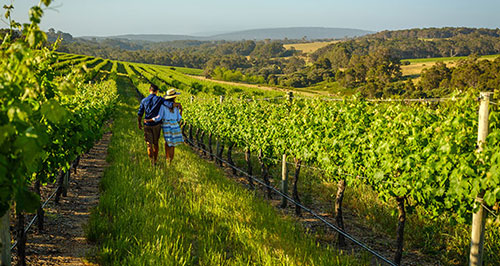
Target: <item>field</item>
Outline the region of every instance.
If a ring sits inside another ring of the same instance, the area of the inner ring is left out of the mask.
[[[236,145],[233,149],[243,154],[246,145],[253,145],[252,143],[259,145],[263,143],[273,143],[271,139],[263,140],[259,140],[257,136],[263,137],[273,135],[275,140],[280,138],[280,141],[289,141],[293,142],[294,139],[292,133],[296,131],[295,129],[290,130],[286,129],[271,129],[273,126],[279,128],[287,125],[282,125],[278,126],[281,121],[278,114],[286,112],[277,111],[280,107],[272,104],[268,107],[263,102],[261,109],[253,110],[243,110],[244,106],[232,107],[235,97],[225,99],[229,102],[224,105],[230,109],[224,110],[212,109],[216,107],[208,107],[213,111],[217,110],[217,114],[213,113],[207,113],[208,109],[196,109],[208,102],[206,100],[210,95],[206,89],[201,89],[203,96],[199,101],[203,101],[203,104],[199,103],[189,105],[189,98],[181,98],[189,110],[197,110],[193,113],[205,118],[196,117],[186,117],[186,121],[196,123],[192,133],[200,131],[212,133],[218,136],[225,136],[230,140],[234,140]],[[417,217],[427,217],[430,213],[424,209],[417,208],[417,212],[416,216],[412,218],[407,218],[412,220],[412,224],[407,224],[407,230],[414,232],[409,239],[408,245],[420,250],[425,250],[426,254],[432,254],[439,257],[439,252],[435,249],[444,249],[449,250],[445,253],[441,253],[441,261],[446,264],[453,264],[459,262],[463,262],[463,259],[466,254],[468,237],[467,232],[471,229],[465,224],[453,227],[448,224],[447,219],[463,219],[458,216],[444,212],[444,220],[423,219]],[[378,202],[377,193],[368,193],[363,186],[353,188],[353,194],[351,204],[357,209],[361,211],[357,214],[361,217],[371,217],[368,219],[375,223],[370,225],[376,228],[385,228],[387,235],[391,231],[396,229],[391,226],[391,220],[387,217],[397,218],[395,214],[391,210],[391,205],[396,203],[392,200],[392,204],[380,203],[375,211],[364,204],[367,202]],[[154,72],[159,77],[166,78],[169,83],[175,80],[183,80],[182,85],[186,86],[193,80],[189,77],[173,74],[163,67],[148,65],[142,65],[142,71],[149,72],[150,77],[154,77]],[[244,125],[257,125],[260,123],[256,121],[251,122],[243,120],[234,121],[228,118],[238,119],[242,119],[245,115],[250,113],[254,114],[269,114],[269,112],[273,113],[278,116],[274,123],[264,119],[270,119],[265,117],[255,118],[259,121],[268,121],[264,124],[270,127],[266,129],[259,134],[255,133],[248,133],[251,127]],[[330,187],[334,185],[336,181],[330,180],[329,182],[323,183],[314,180],[309,177],[304,177],[309,184],[309,188],[304,193],[312,198],[316,191],[326,191],[326,187]],[[455,114],[450,114],[449,117],[455,117],[459,114],[467,114],[468,118],[464,120],[473,120],[478,118],[473,118],[476,114],[477,106],[463,105],[457,104],[463,108],[470,108],[468,109],[455,109],[451,103],[448,111],[458,112]],[[493,225],[488,230],[489,248],[490,259],[495,261],[499,258],[495,255],[498,247],[492,239],[496,239],[499,237],[494,228],[497,225]],[[247,136],[255,136],[244,143],[246,144],[236,144],[244,137],[240,133],[246,131],[234,130],[239,126],[246,128]],[[309,113],[312,117],[323,117],[327,112],[331,112],[335,105],[325,109],[321,109],[316,110],[317,114]],[[442,111],[438,111],[441,115],[429,114],[429,117],[444,119],[433,126],[437,126],[450,122],[445,122],[447,118],[446,116],[443,117]],[[290,119],[295,126],[301,128],[312,128],[317,127],[319,122],[309,121],[313,124],[309,125],[296,126],[297,120]],[[324,145],[325,142],[324,137],[317,136],[311,138],[321,140],[321,144],[305,144],[300,146],[315,147],[319,145]],[[470,144],[469,150],[474,149],[475,144],[472,145],[474,137],[473,131],[470,127],[464,130],[471,133],[472,138],[469,140]],[[401,110],[398,111],[392,110],[393,115],[400,114],[410,110],[405,110],[405,106],[400,106]],[[245,95],[245,92],[250,89],[240,84],[241,94]],[[207,81],[202,87],[209,88],[216,83]],[[308,113],[308,111],[296,110],[289,114],[297,114]],[[281,139],[276,132],[288,132]],[[422,227],[430,233],[421,235]],[[270,183],[278,185],[278,180],[269,180]],[[218,118],[212,118],[207,121],[206,117],[216,116],[222,116]],[[254,152],[260,149],[256,146],[251,148]],[[219,121],[220,124],[209,123],[208,121]],[[406,118],[402,118],[402,123],[408,123]],[[141,91],[145,92],[148,86],[144,86]],[[316,134],[319,132],[311,131],[307,134]],[[299,138],[294,140],[300,142],[305,140]],[[325,117],[339,117],[332,114]],[[419,128],[416,124],[409,128]],[[438,232],[448,232],[441,236]],[[359,198],[364,198],[366,201],[358,201]],[[326,194],[330,195],[336,191],[334,190]],[[381,105],[376,109],[381,109],[385,105]],[[279,160],[274,154],[273,160]],[[426,112],[431,111],[422,106]],[[401,141],[389,140],[391,143]],[[347,151],[349,153],[339,157],[347,156],[351,152]],[[193,85],[189,88],[185,87],[187,90],[192,89]],[[434,135],[428,135],[433,138],[438,136]],[[267,133],[261,134],[267,130],[271,130]],[[410,153],[407,155],[411,157],[414,155]],[[328,196],[323,199],[328,201]],[[434,140],[439,142],[441,138]],[[365,191],[361,194],[358,194],[360,191]],[[433,201],[432,195],[429,201]],[[324,121],[327,125],[330,122]],[[279,104],[283,100],[278,100]],[[397,193],[393,191],[389,194]],[[430,127],[426,124],[425,128]],[[416,115],[420,116],[417,111]],[[160,75],[163,71],[164,75]],[[215,96],[211,96],[213,100]],[[315,104],[321,105],[319,102]],[[354,108],[353,104],[350,108]],[[255,168],[259,168],[258,164]],[[353,180],[349,182],[357,182]],[[351,144],[351,141],[346,142]],[[460,205],[465,204],[460,202]],[[378,157],[385,157],[385,155]],[[196,133],[196,136],[200,135]],[[274,175],[279,174],[279,172]]]
[[[341,181],[353,185],[353,199],[365,199],[354,203],[357,210],[364,209],[358,214],[366,220],[378,221],[373,226],[389,234],[396,229],[389,219],[413,219],[405,228],[411,237],[408,244],[430,255],[437,255],[445,264],[462,263],[467,250],[469,228],[465,222],[472,207],[472,197],[451,196],[455,190],[452,179],[462,174],[448,176],[448,163],[442,165],[430,158],[445,156],[451,165],[461,168],[458,164],[465,163],[464,169],[473,164],[473,154],[476,146],[475,129],[457,121],[476,121],[478,107],[474,97],[457,102],[442,103],[434,110],[425,104],[408,105],[403,103],[365,103],[356,101],[330,102],[302,99],[291,105],[278,101],[248,103],[235,101],[219,104],[215,102],[205,102],[185,103],[192,111],[185,118],[195,129],[225,137],[232,149],[263,151],[270,165],[280,164],[279,153],[295,158],[295,168],[299,159],[305,168],[319,169],[316,178],[304,175],[299,182],[305,182],[310,189],[293,191],[294,198],[303,193],[310,195],[322,195],[316,191],[327,191],[326,187],[332,186]],[[494,240],[499,237],[493,215],[488,233],[491,261],[498,261],[497,251],[499,247]],[[404,217],[404,207],[398,208],[398,215],[391,211],[391,206],[400,206],[406,199],[412,207],[413,215]],[[279,180],[266,180],[266,171],[262,171],[264,181],[278,185]],[[398,164],[397,175],[386,168]],[[444,204],[458,204],[450,213]],[[433,180],[450,180],[449,186],[443,183],[435,184]],[[322,197],[327,201],[330,195],[335,195],[335,188]],[[435,196],[445,192],[452,193],[442,199]],[[461,225],[453,226],[453,220]],[[371,187],[371,191],[366,189],[365,185]],[[437,250],[447,250],[441,253]],[[294,182],[299,179],[295,176]],[[414,184],[419,184],[417,189]]]
[[[118,96],[111,114],[113,135],[109,147],[100,147],[102,153],[109,149],[108,159],[109,165],[100,184],[101,194],[98,206],[93,212],[86,228],[86,236],[96,247],[90,260],[105,265],[163,265],[167,264],[186,265],[256,264],[271,265],[279,264],[294,265],[363,265],[367,263],[365,255],[354,257],[327,245],[319,245],[313,236],[297,222],[281,215],[262,198],[227,178],[224,172],[213,164],[202,159],[188,147],[178,147],[173,165],[166,165],[163,157],[158,167],[152,167],[146,155],[146,149],[142,134],[135,123],[130,123],[130,117],[136,118],[138,90],[146,94],[150,82],[144,77],[154,71],[156,80],[163,73],[168,81],[190,82],[190,77],[179,74],[170,68],[105,60],[100,58],[87,57],[77,64],[67,63],[73,73],[81,72],[80,81],[96,84],[87,87],[99,89],[96,101],[102,101],[110,97]],[[58,259],[49,255],[51,251],[37,246],[37,253],[33,255],[31,248],[36,246],[30,241],[40,241],[43,232],[30,232],[31,223],[26,230],[33,236],[28,238],[28,246],[16,243],[18,250],[28,249],[28,258],[15,256],[14,262],[26,260],[38,265],[40,257],[58,264]],[[66,217],[56,209],[44,219],[47,226],[53,230],[52,225]],[[83,247],[74,247],[71,261],[75,263],[82,259]],[[90,122],[86,121],[89,129],[96,128],[104,130],[103,119]],[[233,92],[241,94],[251,93],[255,88]],[[77,98],[77,104],[87,104],[94,111],[90,103]],[[51,250],[68,249],[56,243]],[[121,64],[126,73],[115,73]],[[84,215],[71,218],[83,222]],[[184,83],[178,83],[186,88],[195,85]],[[213,95],[199,88],[202,95]],[[10,229],[1,225],[2,234]],[[55,64],[62,64],[66,60],[57,60]],[[67,73],[67,69],[60,69],[58,73]],[[91,137],[99,138],[96,131]],[[203,86],[213,86],[208,81]],[[87,147],[78,152],[79,157]],[[70,235],[79,239],[84,236]],[[21,219],[21,214],[12,220]],[[74,165],[64,171],[73,170]],[[109,94],[105,98],[99,94]],[[85,111],[81,110],[81,120]],[[84,134],[83,130],[75,132]],[[87,98],[92,94],[84,94]]]
[[[101,182],[101,201],[93,212],[85,236],[97,246],[92,258],[103,265],[160,265],[166,262],[183,265],[257,264],[316,265],[364,265],[372,257],[353,243],[346,244],[353,254],[336,249],[337,235],[311,214],[294,217],[294,205],[279,209],[281,197],[270,196],[266,190],[247,190],[251,183],[230,169],[231,165],[247,170],[251,164],[255,176],[263,179],[265,184],[278,187],[322,215],[333,224],[338,224],[337,212],[330,204],[339,200],[337,186],[346,181],[343,224],[347,231],[388,258],[398,253],[409,265],[430,264],[456,265],[465,263],[469,241],[471,205],[470,191],[453,181],[458,175],[443,175],[449,164],[437,164],[428,158],[437,155],[446,159],[460,171],[473,164],[468,153],[474,154],[476,137],[471,121],[477,121],[477,102],[468,100],[477,96],[465,96],[461,103],[443,103],[437,108],[428,108],[426,104],[417,105],[367,103],[362,101],[324,102],[314,97],[315,93],[304,93],[290,103],[283,90],[235,83],[213,81],[193,76],[201,74],[201,70],[115,61],[91,57],[62,54],[55,63],[59,75],[80,71],[84,83],[101,84],[112,82],[119,98],[113,116],[112,136],[108,158],[110,165]],[[180,91],[179,101],[183,103],[185,110],[183,132],[195,151],[187,146],[178,147],[174,164],[168,166],[163,160],[158,167],[152,169],[147,159],[141,133],[132,122],[138,104],[136,91],[147,95],[150,82],[157,84],[164,91],[173,86]],[[485,254],[487,262],[499,262],[498,221],[490,217],[487,222]],[[406,210],[397,207],[406,200],[411,213],[406,216],[404,252],[391,243],[403,240],[402,233],[394,234],[399,227],[396,222]],[[286,154],[290,172],[294,172],[294,187],[282,188],[281,153]],[[213,149],[228,160],[223,164],[207,162],[208,157],[200,154],[201,149]],[[456,211],[450,212],[436,196],[444,189],[449,193],[445,200]],[[433,179],[423,178],[431,172],[420,172],[420,168],[431,171],[436,180],[452,180],[444,185],[437,185]],[[451,59],[411,60],[411,64],[430,64]],[[386,165],[400,165],[397,176],[386,170]],[[487,193],[489,207],[494,206],[496,196]],[[413,130],[418,133],[418,141],[412,142]],[[494,154],[497,150],[494,146],[487,151]],[[452,147],[442,143],[445,137]],[[297,159],[302,170],[297,172]],[[219,104],[220,96],[224,96],[223,104]],[[400,143],[392,147],[387,143]]]
[[[466,59],[468,57],[440,57],[438,58],[433,58],[411,59],[405,59],[400,61],[405,62],[409,62],[409,65],[402,65],[401,68],[403,76],[407,76],[418,77],[424,69],[431,67],[438,62],[443,62],[449,67],[455,66],[457,62],[462,59]],[[493,60],[500,56],[500,55],[487,55],[478,57],[482,60]]]
[[[199,264],[204,265],[239,264],[244,263],[296,265],[306,263],[317,265],[356,265],[360,262],[346,256],[342,258],[329,248],[317,247],[312,238],[306,237],[303,229],[293,221],[280,218],[272,207],[248,191],[224,177],[224,173],[212,164],[203,161],[186,146],[182,146],[176,151],[177,157],[172,165],[167,165],[162,161],[157,169],[151,168],[148,160],[144,153],[145,149],[141,134],[128,120],[135,115],[137,103],[135,92],[124,76],[118,79],[118,85],[121,89],[122,104],[119,111],[121,115],[116,118],[108,159],[111,165],[102,181],[103,194],[98,207],[90,220],[89,239],[100,242],[101,247],[98,253],[99,262],[105,264],[140,265],[147,261],[147,265],[162,265],[166,264],[187,265]]]
[[[285,93],[280,89],[271,89],[265,90],[261,89],[257,86],[248,85],[239,83],[226,83],[205,79],[184,74],[185,70],[178,71],[177,68],[172,69],[172,67],[143,64],[128,64],[136,70],[138,74],[150,81],[157,81],[160,87],[164,86],[164,91],[170,86],[186,91],[196,97],[205,97],[208,95],[214,95],[219,96],[224,95],[227,97],[245,97],[249,98],[254,97],[274,97],[283,96]],[[190,73],[194,72],[197,70],[191,70]]]
[[[321,82],[312,86],[304,88],[292,88],[274,87],[263,85],[256,85],[241,83],[215,80],[204,78],[202,75],[203,70],[190,68],[161,66],[156,66],[144,64],[135,64],[144,66],[151,71],[152,76],[163,77],[164,80],[178,80],[188,85],[196,82],[208,87],[220,86],[230,91],[245,91],[250,93],[255,96],[277,96],[282,95],[287,91],[293,90],[296,94],[306,96],[327,96],[350,95],[356,92],[354,90],[342,87],[338,82]],[[465,59],[468,57],[441,57],[437,58],[409,59],[402,60],[402,62],[407,62],[410,64],[401,66],[402,73],[404,77],[410,78],[417,82],[422,71],[434,65],[438,62],[446,63],[448,67],[454,67],[459,60]],[[316,43],[303,43],[298,47],[304,47],[312,51],[333,42],[318,42]],[[479,57],[482,60],[493,60],[500,55],[488,55]],[[289,49],[291,45],[284,45]],[[83,60],[82,58],[72,60]]]
[[[8,265],[341,265],[400,265],[471,266],[500,265],[500,163],[499,54],[480,57],[481,61],[458,61],[465,57],[449,57],[402,60],[404,79],[393,60],[394,52],[413,57],[439,54],[448,55],[450,50],[484,54],[498,54],[499,29],[436,28],[378,32],[375,39],[354,39],[330,52],[320,48],[338,41],[290,44],[307,63],[272,59],[284,54],[280,41],[177,41],[166,44],[95,38],[80,40],[53,28],[45,33],[40,28],[41,17],[52,1],[41,1],[29,11],[29,24],[18,24],[11,16],[13,5],[3,6],[10,29],[1,30],[0,82],[0,265]],[[448,71],[444,69],[419,77],[424,69],[440,62],[460,66]],[[216,79],[282,86],[276,87],[206,79],[208,70],[169,66],[179,65],[215,68],[210,75]],[[434,42],[423,42],[409,36],[446,37]],[[326,53],[317,56],[331,60],[306,61],[314,51]],[[155,127],[144,125],[161,113],[165,114]],[[176,97],[164,97],[173,87],[178,93]],[[151,140],[149,130],[157,131],[158,140]],[[98,55],[90,56],[59,52],[55,50]],[[415,85],[410,79],[422,79]],[[162,65],[135,62],[154,62]]]
[[[331,44],[339,42],[340,41],[332,41],[328,42],[315,42],[305,43],[287,44],[283,45],[285,49],[286,49],[290,50],[293,46],[296,50],[298,50],[304,53],[309,54],[314,52],[319,49],[328,45]]]
[[[203,70],[201,69],[188,68],[182,67],[171,67],[171,69],[184,74],[191,75],[201,76],[203,72]]]

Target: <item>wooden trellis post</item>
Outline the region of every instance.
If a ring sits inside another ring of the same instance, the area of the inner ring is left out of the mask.
[[[216,148],[216,152],[215,150],[216,156],[216,163],[220,165],[221,166],[223,165],[221,160],[224,148],[224,143],[221,137],[217,137]],[[222,94],[219,98],[219,104],[222,104],[224,101],[224,97]]]
[[[484,244],[484,237],[486,214],[483,205],[482,207],[483,201],[484,191],[481,191],[475,200],[475,208],[477,211],[473,213],[471,235],[470,254],[469,258],[471,266],[478,266],[482,265],[482,261]],[[478,127],[478,152],[482,152],[488,135],[488,131],[489,123],[488,119],[489,115],[489,104],[491,100],[492,94],[491,92],[482,92],[480,95],[479,122]]]
[[[17,227],[16,229],[17,233],[16,237],[17,241],[17,248],[18,264],[16,265],[25,266],[26,264],[26,251],[25,253],[26,246],[26,242],[25,221],[25,216],[23,212],[18,210],[16,211],[17,221]]]
[[[288,195],[288,176],[287,161],[287,157],[286,153],[283,153],[282,160],[282,175],[281,186],[281,190],[283,194]],[[287,91],[287,98],[290,104],[294,103],[293,102],[293,92],[289,91],[288,93]],[[279,207],[284,208],[287,206],[287,199],[284,197],[282,197],[281,206]]]
[[[69,168],[64,174],[63,179],[63,184],[62,189],[63,187],[62,193],[63,197],[67,197],[67,193],[69,186],[70,170]]]
[[[42,205],[41,204],[37,210],[37,223],[39,232],[41,232],[43,231],[44,219],[44,211],[42,207]],[[35,191],[38,196],[41,197],[40,181],[37,177],[37,181],[35,183]]]
[[[281,188],[281,192],[286,195],[288,194],[288,179],[287,160],[287,156],[284,152],[282,158],[282,171]],[[284,197],[282,197],[281,205],[280,206],[281,208],[285,208],[287,205],[287,199]]]
[[[248,146],[245,151],[245,160],[247,164],[247,172],[249,176],[248,177],[248,181],[251,188],[252,189],[254,189],[253,179],[251,177],[253,174],[251,160],[250,148]]]
[[[5,211],[7,212],[0,218],[0,265],[4,266],[10,266],[11,264],[11,245],[10,230],[9,215],[9,211]]]

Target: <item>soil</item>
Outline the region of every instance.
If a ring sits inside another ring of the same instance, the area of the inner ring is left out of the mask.
[[[107,166],[106,158],[108,145],[110,141],[111,132],[106,132],[98,143],[87,153],[82,155],[75,174],[73,168],[71,174],[67,196],[60,199],[59,204],[55,203],[53,199],[45,206],[45,219],[43,231],[39,231],[35,222],[27,233],[26,254],[26,265],[98,265],[92,262],[93,245],[86,240],[84,229],[91,211],[99,203],[99,182]],[[44,201],[55,191],[56,183],[42,187],[42,200]],[[13,266],[18,263],[16,247],[13,251]],[[32,220],[33,215],[26,215],[26,224]]]

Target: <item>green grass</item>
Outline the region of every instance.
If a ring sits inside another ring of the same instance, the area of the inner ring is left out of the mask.
[[[428,256],[439,258],[444,265],[458,265],[466,263],[470,238],[470,228],[466,225],[453,225],[442,220],[430,220],[423,218],[424,210],[418,209],[413,213],[408,215],[408,220],[405,230],[405,248],[419,251]],[[145,148],[141,137],[138,132],[134,130],[134,123],[124,124],[123,118],[116,118],[115,133],[126,133],[130,135],[115,135],[113,143],[121,146],[110,154],[110,159],[119,163],[124,169],[120,169],[114,164],[107,174],[102,188],[113,187],[116,193],[122,189],[131,195],[135,194],[131,188],[121,184],[108,184],[114,182],[118,183],[122,181],[112,178],[123,178],[129,186],[130,183],[157,188],[162,180],[163,170],[158,171],[153,178],[149,177],[150,170],[145,159]],[[136,247],[139,242],[134,242],[129,239],[138,238],[133,227],[125,227],[132,232],[122,236],[117,225],[108,221],[103,217],[122,222],[122,218],[115,218],[120,215],[112,208],[123,208],[122,204],[126,196],[115,194],[121,199],[108,199],[111,203],[102,203],[97,212],[93,215],[89,233],[95,239],[104,239],[99,249],[100,259],[108,264],[119,264],[123,261],[116,259]],[[375,231],[383,232],[390,238],[394,236],[396,221],[394,203],[383,203],[377,199],[377,194],[370,189],[361,187],[354,189],[349,188],[346,194],[345,207],[351,210],[364,221],[365,225]],[[331,205],[332,200],[331,195],[335,195],[335,184],[321,182],[321,178],[315,174],[308,175],[303,169],[303,175],[299,184],[299,190],[305,203],[310,204],[317,202],[318,198]],[[174,192],[162,191],[143,191],[131,200],[136,205],[162,209],[150,202],[156,197],[147,193],[174,193],[178,187],[173,182],[187,183],[179,180],[196,179],[190,171],[186,172],[178,169],[181,165],[175,164],[176,178],[166,174],[169,178],[164,184],[171,187]],[[500,265],[500,235],[499,224],[493,224],[490,219],[487,226],[485,246],[485,265]],[[202,165],[207,168],[195,168],[202,173],[205,173],[204,178],[214,178],[223,173],[215,174],[207,170],[210,166],[199,160],[186,149],[180,149],[177,155],[190,163],[181,166],[190,169],[194,169],[192,165]],[[183,252],[183,258],[191,263],[202,263],[193,257],[200,258],[199,252],[192,256],[193,251],[187,251],[193,237],[187,233],[188,242],[182,242]],[[159,66],[143,65],[142,66],[163,73],[168,79],[168,74],[188,82],[190,77],[177,73],[167,67]],[[130,118],[134,116],[135,109],[130,106],[138,105],[135,99],[129,100],[133,95],[128,95],[125,99],[131,101],[121,106]],[[141,243],[150,244],[159,240],[150,235],[144,239],[139,237]],[[141,221],[137,221],[139,225],[154,231],[154,225],[148,224],[144,225]],[[205,197],[192,192],[189,197],[203,198],[203,202],[209,202]],[[140,84],[139,89],[147,94],[148,84]],[[120,87],[125,96],[124,88],[130,85],[121,80]],[[137,250],[130,258],[140,257],[139,253],[145,251]],[[182,208],[179,202],[174,203],[167,201],[177,208]],[[244,164],[243,157],[236,159],[242,167]],[[171,214],[160,214],[162,218],[169,219]],[[142,211],[138,206],[128,212]],[[215,227],[201,227],[205,230],[214,230]],[[151,184],[142,184],[142,179],[148,180]],[[245,254],[246,258],[254,258],[252,254]],[[322,264],[322,262],[313,261],[308,264]],[[253,169],[258,173],[259,169],[256,164]],[[274,176],[279,176],[279,170],[275,170]],[[125,263],[132,264],[132,260],[126,259]],[[196,204],[191,201],[181,198],[190,204]],[[144,219],[149,219],[147,214],[142,214]],[[180,234],[169,236],[171,240]],[[150,200],[141,202],[141,197]],[[153,257],[164,251],[157,251]],[[235,262],[229,259],[223,263]],[[247,197],[254,197],[252,195],[243,194]],[[212,235],[202,237],[210,239]],[[332,87],[333,91],[338,88]],[[130,162],[131,158],[136,161]],[[108,210],[104,209],[107,205]]]
[[[203,72],[203,69],[188,68],[184,67],[170,67],[170,69],[174,70],[183,74],[192,75],[201,76]]]
[[[355,89],[351,89],[341,86],[337,81],[331,82],[324,81],[308,87],[302,89],[304,90],[308,90],[313,92],[316,91],[325,91],[331,94],[334,94],[347,96],[351,95],[357,91]],[[299,89],[294,89],[297,90]]]
[[[58,58],[66,60],[73,59],[81,58],[83,57],[87,57],[83,55],[74,54],[70,54],[66,53],[57,52],[55,53],[58,57]]]
[[[409,249],[416,250],[436,258],[444,265],[466,265],[469,253],[470,235],[471,230],[469,225],[465,224],[456,224],[450,223],[448,219],[453,213],[446,214],[434,219],[428,219],[427,211],[422,207],[417,207],[415,211],[407,213],[407,221],[405,227],[405,247]],[[377,193],[367,186],[362,186],[355,188],[347,188],[345,195],[345,204],[359,216],[363,218],[365,223],[376,231],[383,232],[389,236],[395,236],[397,222],[396,202],[392,202],[384,203],[379,200]],[[500,265],[500,232],[499,228],[500,224],[494,222],[490,217],[486,226],[485,239],[484,259],[485,265]],[[335,184],[330,184],[332,188]],[[332,192],[337,190],[331,189]]]
[[[139,66],[143,68],[150,73],[166,81],[167,82],[172,82],[174,79],[184,84],[189,87],[194,83],[202,84],[206,88],[212,88],[215,86],[222,87],[225,91],[225,95],[231,97],[238,97],[242,95],[250,96],[265,97],[269,97],[284,96],[285,92],[265,90],[253,87],[243,85],[229,85],[211,81],[207,80],[200,80],[181,73],[177,70],[173,70],[169,67],[165,66],[144,64],[134,63],[130,63],[136,70],[140,71]],[[204,98],[208,96],[212,97],[211,93],[200,93],[196,95]]]
[[[470,241],[470,226],[466,224],[453,224],[448,221],[449,216],[454,213],[447,214],[435,219],[428,219],[429,216],[424,208],[418,206],[415,211],[407,213],[407,221],[405,227],[405,250],[423,254],[430,260],[421,263],[424,265],[439,261],[443,265],[465,265],[467,261]],[[372,232],[365,232],[364,236],[384,234],[385,236],[377,241],[379,245],[383,245],[388,249],[394,249],[397,223],[396,201],[384,202],[379,199],[377,193],[370,187],[366,185],[354,187],[347,186],[343,206],[345,213],[350,213],[357,217],[356,221]],[[337,185],[334,180],[330,180],[321,173],[305,166],[300,171],[300,180],[298,184],[298,189],[302,203],[306,206],[317,207],[319,202],[323,207],[328,206],[325,210],[333,215],[334,211],[333,207],[337,190]],[[484,257],[485,265],[500,265],[500,219],[496,222],[489,216],[486,228]],[[278,188],[281,181],[281,166],[278,159],[277,164],[270,168],[271,184]],[[246,170],[246,162],[244,158],[244,150],[236,147],[233,151],[232,158],[238,167]],[[256,154],[251,155],[253,175],[261,176],[261,171]],[[290,183],[293,177],[293,166],[289,170]],[[408,257],[403,255],[403,264],[408,261]],[[290,185],[288,193],[292,193]],[[345,220],[346,225],[351,220]],[[206,137],[204,143],[208,145]],[[228,156],[225,151],[224,157]]]
[[[108,161],[110,165],[101,182],[101,196],[99,206],[93,211],[86,231],[89,239],[97,243],[97,261],[104,265],[347,265],[366,264],[367,260],[359,261],[349,256],[340,254],[332,248],[318,245],[312,237],[306,233],[302,226],[289,218],[281,217],[273,207],[249,191],[225,177],[223,172],[212,164],[201,159],[186,146],[177,147],[173,165],[169,166],[162,164],[156,169],[151,168],[146,156],[144,140],[134,121],[135,114],[138,103],[128,81],[123,77],[118,77],[118,84],[121,95],[121,101],[114,119],[113,134],[109,149]]]
[[[121,74],[126,74],[126,70],[125,69],[124,64],[123,62],[119,62],[118,60],[117,65],[117,72]]]
[[[85,61],[84,62],[85,64],[88,69],[90,69],[94,68],[105,60],[101,59],[103,58],[88,58],[91,60]]]
[[[106,60],[106,64],[103,66],[102,66],[101,70],[110,72],[113,66],[113,62],[109,60]]]
[[[75,66],[79,65],[87,60],[87,58],[85,57],[76,57],[74,58],[66,59],[58,61],[57,63],[53,64],[53,68],[57,70],[63,69],[67,69],[67,67],[71,66]]]

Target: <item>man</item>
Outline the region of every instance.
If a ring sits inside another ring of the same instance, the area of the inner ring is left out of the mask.
[[[147,144],[147,150],[149,158],[151,159],[152,165],[155,165],[157,161],[159,148],[159,139],[161,131],[161,121],[155,122],[153,121],[145,123],[143,128],[142,122],[142,118],[145,113],[145,119],[151,119],[154,117],[158,116],[159,112],[161,106],[164,105],[169,108],[177,107],[182,110],[181,104],[167,101],[163,98],[159,96],[157,96],[158,92],[158,87],[152,83],[149,90],[150,94],[142,100],[140,106],[138,113],[138,127],[140,130],[144,130],[144,137]]]

